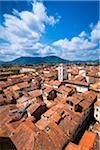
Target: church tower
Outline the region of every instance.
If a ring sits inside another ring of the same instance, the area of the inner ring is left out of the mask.
[[[60,64],[58,67],[58,80],[62,82],[63,82],[64,76],[64,71],[63,64]]]

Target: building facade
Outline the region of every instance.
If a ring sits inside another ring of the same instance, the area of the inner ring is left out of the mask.
[[[63,82],[64,78],[65,80],[67,76],[66,72],[66,69],[65,69],[63,64],[60,64],[58,67],[58,80],[61,82]]]

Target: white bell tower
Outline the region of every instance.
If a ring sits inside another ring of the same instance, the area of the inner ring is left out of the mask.
[[[63,64],[60,64],[58,68],[58,80],[62,82],[63,82],[64,76],[64,69]]]

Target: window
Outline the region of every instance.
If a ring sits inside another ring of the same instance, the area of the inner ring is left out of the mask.
[[[73,106],[73,104],[74,103],[70,102],[70,105]]]
[[[47,125],[45,128],[46,131],[49,131],[50,129],[49,125],[48,127]]]
[[[45,116],[45,119],[48,120],[49,118],[49,116]]]
[[[98,117],[97,113],[96,116],[97,117]]]
[[[69,104],[69,101],[66,101],[67,104]]]

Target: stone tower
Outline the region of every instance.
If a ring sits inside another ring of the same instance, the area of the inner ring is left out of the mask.
[[[58,80],[62,82],[63,82],[64,76],[64,69],[63,64],[60,64],[58,67]]]

